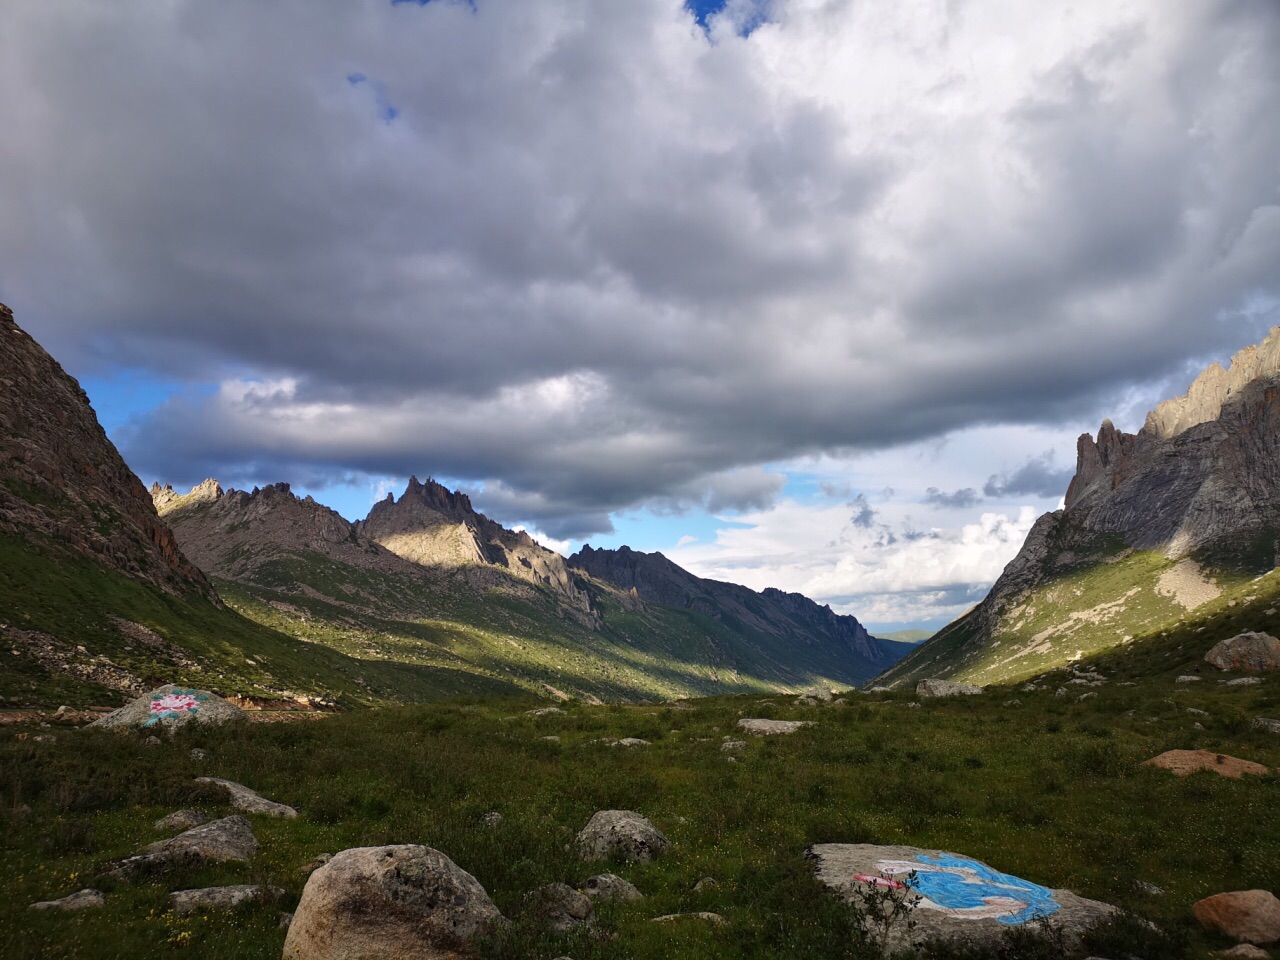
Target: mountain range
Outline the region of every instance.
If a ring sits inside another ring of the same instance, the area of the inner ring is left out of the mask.
[[[12,654],[0,676],[0,695],[8,703],[112,701],[168,681],[211,687],[249,703],[284,705],[354,705],[524,690],[564,698],[638,700],[714,693],[856,686],[894,661],[907,647],[871,638],[853,617],[838,615],[804,597],[700,580],[657,554],[585,550],[571,561],[475,511],[466,495],[414,477],[400,497],[388,496],[356,524],[282,483],[251,491],[225,490],[212,479],[183,494],[158,484],[148,493],[104,433],[83,390],[15,321],[7,307],[0,309],[0,634]],[[629,578],[610,577],[629,565]]]

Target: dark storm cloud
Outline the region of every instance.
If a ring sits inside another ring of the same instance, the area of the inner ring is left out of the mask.
[[[1028,6],[730,2],[724,29],[704,31],[680,0],[376,3],[69,2],[8,10],[0,44],[0,183],[0,299],[74,372],[116,363],[223,388],[179,398],[132,426],[124,451],[137,470],[188,483],[212,474],[253,479],[430,473],[468,480],[555,536],[606,528],[609,512],[649,501],[665,508],[744,509],[770,504],[780,487],[759,465],[819,451],[876,449],[978,423],[1053,422],[1111,402],[1126,388],[1257,340],[1278,297],[1280,6],[1227,0],[1183,5],[1086,3],[1050,16]],[[1030,465],[992,484],[1012,494],[1034,482]]]
[[[982,500],[974,488],[963,488],[949,493],[942,491],[936,487],[928,487],[922,502],[938,508],[951,508],[966,509],[976,505]]]
[[[984,486],[983,491],[986,496],[996,498],[1028,495],[1043,498],[1050,498],[1064,496],[1074,472],[1073,468],[1056,468],[1052,451],[1031,459],[1011,473],[990,476]]]

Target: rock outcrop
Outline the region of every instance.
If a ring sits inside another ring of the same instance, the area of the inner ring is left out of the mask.
[[[218,787],[226,792],[232,805],[238,810],[244,813],[259,814],[284,819],[295,819],[298,815],[297,810],[290,806],[266,799],[254,791],[236,782],[214,777],[200,777],[194,782]]]
[[[169,839],[147,845],[136,855],[120,862],[113,872],[125,877],[152,872],[174,866],[200,865],[211,862],[241,861],[248,862],[257,852],[258,844],[249,821],[242,816],[234,815],[197,826]]]
[[[372,508],[367,518],[354,526],[357,532],[406,559],[429,568],[492,567],[548,590],[585,625],[598,625],[598,615],[591,607],[590,599],[560,555],[538,544],[526,532],[509,530],[474,510],[466,494],[449,490],[431,478],[424,484],[413,477],[398,502],[392,494]]]
[[[1126,641],[1128,606],[1146,604],[1141,626],[1155,630],[1218,595],[1218,589],[1201,565],[1255,576],[1273,567],[1280,549],[1280,327],[1276,327],[1262,344],[1237,353],[1228,370],[1213,364],[1196,379],[1187,395],[1157,405],[1137,434],[1127,434],[1105,420],[1096,436],[1082,435],[1078,441],[1076,472],[1067,490],[1063,509],[1039,517],[1015,559],[1007,566],[982,603],[923,644],[881,678],[895,686],[930,676],[972,679],[1019,679],[1102,647],[1101,635],[1112,645]],[[1117,588],[1110,594],[1104,581],[1053,590],[1066,577],[1104,564],[1129,572],[1109,579]],[[1136,551],[1162,556],[1165,566],[1147,561],[1124,566]],[[1154,618],[1151,610],[1172,600],[1177,604]]]
[[[150,496],[105,434],[82,387],[15,322],[11,310],[0,303],[0,533],[39,544],[44,549],[68,550],[134,579],[145,581],[172,594],[199,594],[216,601],[216,595],[201,571],[182,553],[172,532],[159,518]]]
[[[926,679],[919,682],[916,687],[916,695],[922,698],[941,698],[965,695],[977,695],[984,692],[984,688],[976,685],[956,683],[944,680],[934,679]]]

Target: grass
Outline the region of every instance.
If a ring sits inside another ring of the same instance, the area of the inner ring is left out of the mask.
[[[1249,717],[1280,714],[1280,680],[1245,689],[1160,678],[1130,688],[1111,684],[1083,703],[1044,692],[988,695],[909,706],[907,695],[852,695],[849,706],[796,707],[784,696],[762,704],[756,694],[695,701],[692,708],[568,705],[565,715],[527,716],[533,698],[486,698],[353,712],[313,722],[185,731],[152,747],[140,737],[83,731],[0,728],[0,867],[7,882],[0,903],[0,955],[14,958],[107,957],[196,951],[209,958],[279,958],[285,934],[276,928],[276,910],[293,908],[306,879],[299,869],[319,854],[355,846],[410,842],[435,846],[477,877],[515,926],[511,934],[481,945],[484,957],[663,958],[872,957],[858,933],[856,915],[814,883],[803,850],[815,842],[901,843],[954,850],[1042,884],[1113,902],[1157,922],[1173,939],[1144,947],[1134,930],[1106,933],[1125,947],[1104,955],[1203,957],[1226,944],[1193,928],[1190,903],[1218,891],[1280,885],[1280,823],[1274,815],[1276,777],[1228,781],[1206,773],[1182,780],[1140,763],[1165,749],[1202,747],[1277,766],[1280,738],[1249,730]],[[225,776],[302,810],[296,822],[253,818],[262,850],[253,864],[199,868],[133,884],[101,879],[102,866],[156,838],[150,822],[182,806],[229,813],[222,801],[191,782],[196,775]],[[636,883],[646,899],[600,911],[607,938],[546,934],[520,912],[523,894],[551,881],[575,884],[607,868]],[[669,855],[646,865],[581,864],[566,847],[595,810],[636,808],[676,844]],[[167,891],[201,885],[266,881],[288,891],[284,904],[181,919],[167,912]],[[719,748],[743,715],[818,720],[795,736],[753,739],[733,763]],[[108,907],[74,916],[30,912],[25,905],[90,885],[106,890]],[[654,915],[702,910],[721,913],[729,925],[651,924]],[[649,739],[651,746],[628,751],[592,741],[625,735]],[[1054,956],[1049,946],[1021,944],[1006,956]],[[505,819],[496,829],[483,826],[482,816],[496,809]],[[1159,884],[1164,896],[1142,894],[1137,881]],[[56,743],[17,738],[31,732],[57,735]],[[715,876],[719,886],[694,893],[703,876]],[[209,753],[206,762],[189,759],[193,746]]]

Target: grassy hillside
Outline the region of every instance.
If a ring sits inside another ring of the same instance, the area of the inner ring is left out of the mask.
[[[438,576],[429,586],[380,571],[362,571],[315,553],[295,552],[256,566],[251,580],[215,581],[226,602],[247,618],[308,643],[323,645],[368,665],[392,662],[462,671],[543,694],[556,691],[573,696],[611,700],[659,699],[715,693],[799,689],[813,684],[850,686],[849,667],[834,652],[794,646],[728,618],[720,621],[693,611],[632,602],[622,593],[599,583],[592,585],[592,602],[603,615],[604,629],[592,630],[564,615],[554,595],[522,585],[510,591],[494,588],[480,595],[462,570],[453,576]],[[397,699],[396,690],[378,686],[364,674],[366,692],[375,698]]]
[[[284,934],[276,925],[277,909],[293,909],[306,878],[301,868],[319,854],[361,845],[411,841],[435,846],[477,877],[515,926],[507,937],[481,945],[482,958],[571,957],[586,960],[685,958],[871,958],[852,913],[817,887],[802,853],[811,842],[903,843],[954,850],[1028,879],[1118,904],[1158,923],[1164,935],[1131,928],[1097,935],[1078,956],[1201,958],[1229,944],[1197,931],[1188,910],[1195,900],[1219,891],[1280,886],[1280,821],[1274,816],[1276,776],[1230,781],[1206,772],[1184,780],[1140,764],[1168,748],[1201,748],[1280,765],[1280,737],[1249,729],[1251,716],[1280,716],[1280,678],[1247,688],[1175,683],[1165,676],[1128,688],[1112,682],[1086,701],[1039,693],[1002,693],[909,706],[908,694],[858,695],[848,706],[796,707],[787,698],[727,697],[695,702],[691,708],[571,704],[563,715],[528,717],[535,698],[472,700],[335,715],[315,722],[184,731],[154,747],[133,736],[56,729],[56,743],[21,739],[15,728],[0,728],[0,793],[9,812],[0,822],[0,867],[7,885],[0,906],[0,956],[22,960],[183,954],[242,960],[280,957]],[[227,806],[191,782],[198,774],[228,777],[302,810],[295,822],[253,818],[262,849],[254,864],[190,869],[132,884],[101,878],[101,866],[156,838],[151,821],[183,806],[225,814]],[[646,899],[601,911],[602,936],[550,935],[520,913],[522,894],[549,882],[577,882],[608,868],[637,884]],[[649,865],[586,865],[565,848],[595,809],[636,808],[676,844],[671,854]],[[182,918],[167,911],[167,891],[213,884],[267,882],[286,889],[282,904]],[[719,747],[742,715],[813,720],[817,725],[790,737],[751,739],[733,763]],[[28,912],[27,903],[64,895],[89,884],[107,891],[107,907],[74,916]],[[651,924],[658,914],[715,910],[728,924]],[[1052,958],[1062,954],[1023,945],[1005,956]],[[628,750],[600,740],[642,736],[651,746]],[[497,829],[481,825],[490,810],[506,818]],[[694,883],[708,875],[719,885],[695,893]],[[189,758],[192,746],[208,752],[203,763]]]
[[[287,694],[311,694],[329,699],[341,706],[355,706],[387,699],[428,700],[451,695],[514,691],[511,683],[446,668],[431,669],[383,660],[367,661],[322,644],[308,643],[211,604],[202,597],[168,594],[84,558],[53,549],[48,551],[0,534],[0,633],[8,648],[0,673],[0,693],[10,705],[115,704],[127,699],[125,693],[94,681],[95,677],[131,677],[148,686],[171,682],[214,688],[221,693],[271,699]],[[51,658],[63,660],[62,667],[50,667]]]
[[[1016,603],[996,612],[996,626],[988,636],[982,628],[984,612],[980,607],[939,632],[929,644],[916,650],[875,682],[907,686],[923,678],[938,677],[973,683],[1005,683],[1025,679],[1060,665],[1132,648],[1136,654],[1126,662],[1145,662],[1159,672],[1172,663],[1196,662],[1215,642],[1247,629],[1280,632],[1280,573],[1272,569],[1270,556],[1258,551],[1237,552],[1230,564],[1208,552],[1188,560],[1172,561],[1159,552],[1130,550],[1113,540],[1060,566]]]

